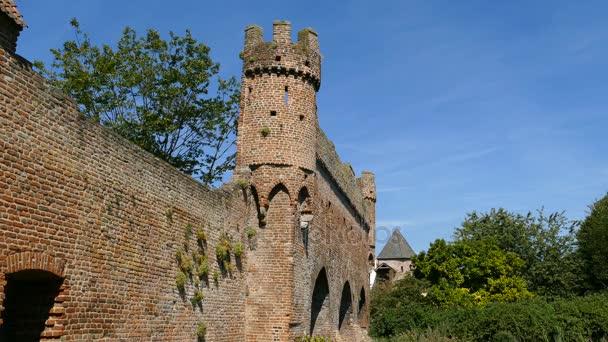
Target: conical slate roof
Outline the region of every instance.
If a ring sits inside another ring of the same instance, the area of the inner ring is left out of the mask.
[[[25,27],[26,25],[24,21],[22,16],[18,10],[13,0],[0,0],[0,11],[4,13],[13,20],[14,20],[16,24],[22,27]]]
[[[409,244],[405,239],[398,229],[395,229],[391,237],[380,253],[377,258],[378,260],[389,259],[411,259],[415,254],[415,253]]]

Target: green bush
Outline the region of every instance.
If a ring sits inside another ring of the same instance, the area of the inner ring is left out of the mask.
[[[424,296],[426,283],[410,277],[387,286],[377,286],[372,290],[371,317],[369,332],[373,337],[390,338],[378,341],[429,341],[433,340],[442,341],[449,337],[461,341],[586,341],[606,341],[608,337],[608,293],[550,301],[541,298],[521,300],[516,302],[506,303],[494,302],[484,306],[459,307],[461,306],[441,307],[434,305]]]
[[[234,254],[236,257],[240,257],[243,255],[244,251],[244,246],[241,241],[237,242],[234,248]]]
[[[179,290],[183,292],[185,290],[185,286],[187,279],[186,273],[185,275],[184,272],[180,270],[181,271],[178,271],[176,278],[176,285]]]
[[[205,321],[200,321],[198,326],[197,329],[197,336],[199,341],[205,340],[204,339],[206,334],[207,328],[205,323],[203,322]]]
[[[428,329],[424,331],[410,331],[395,337],[377,339],[376,341],[381,342],[454,342],[459,341],[458,339],[444,335],[445,334],[436,329]]]
[[[250,226],[250,227],[247,228],[247,236],[249,240],[253,239],[256,235],[257,232],[256,232],[255,228]]]
[[[196,233],[198,243],[201,244],[207,241],[207,236],[204,227],[200,226],[202,227],[199,227]]]

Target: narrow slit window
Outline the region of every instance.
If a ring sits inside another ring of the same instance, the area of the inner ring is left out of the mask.
[[[276,56],[275,59],[277,61],[281,61],[281,56]]]
[[[288,88],[289,87],[285,86],[284,97],[284,102],[287,106],[289,98]]]
[[[275,115],[276,117],[277,113],[276,111],[272,111],[271,110],[270,115],[274,117]]]

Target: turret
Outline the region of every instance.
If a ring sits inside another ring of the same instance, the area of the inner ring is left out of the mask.
[[[17,40],[20,33],[26,25],[13,0],[0,0],[0,48],[13,53],[16,51]]]
[[[376,194],[375,175],[371,172],[367,171],[363,171],[361,176],[358,180],[358,184],[364,200],[368,217],[370,224],[370,228],[368,237],[370,246],[373,250],[375,247],[375,212]]]
[[[273,41],[264,42],[262,28],[256,25],[248,26],[245,30],[245,46],[241,56],[243,64],[241,110],[237,146],[237,169],[266,165],[275,165],[292,166],[308,170],[314,170],[317,127],[316,93],[320,86],[321,72],[318,38],[316,32],[309,28],[299,31],[297,43],[291,42],[291,24],[286,21],[274,21],[273,26]]]

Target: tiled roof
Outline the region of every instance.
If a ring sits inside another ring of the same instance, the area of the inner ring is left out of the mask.
[[[0,11],[4,13],[9,17],[14,20],[16,24],[22,27],[26,27],[27,26],[23,19],[23,18],[16,6],[14,0],[0,0]]]
[[[395,229],[391,237],[380,253],[377,258],[378,260],[395,259],[411,259],[415,254],[415,253],[409,244],[405,239],[398,229]]]

